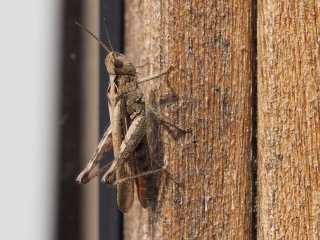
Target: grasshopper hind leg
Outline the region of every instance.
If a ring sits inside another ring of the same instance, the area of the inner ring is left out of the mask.
[[[121,182],[117,184],[117,203],[120,210],[125,213],[130,209],[133,203],[134,197],[134,180],[132,179],[130,180]],[[129,160],[123,163],[118,169],[116,173],[116,179],[120,179],[133,174],[134,172],[134,162]]]
[[[100,162],[102,158],[105,154],[107,152],[112,148],[112,130],[110,126],[109,127],[104,134],[101,140],[95,153],[85,168],[78,176],[76,180],[79,184],[85,184],[91,180],[100,173],[98,172],[92,173],[93,170],[96,165]],[[106,168],[109,169],[110,165]]]

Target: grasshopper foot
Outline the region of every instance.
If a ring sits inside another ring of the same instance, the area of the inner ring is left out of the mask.
[[[101,182],[105,184],[111,183],[112,181],[112,174],[111,177],[109,173],[106,173],[106,175],[105,173],[101,179]]]
[[[88,182],[89,173],[86,169],[82,171],[78,176],[76,180],[79,184],[84,184],[88,183]]]

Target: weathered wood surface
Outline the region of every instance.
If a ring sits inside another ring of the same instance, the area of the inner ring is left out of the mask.
[[[159,126],[160,133],[153,136],[161,139],[157,144],[159,156],[164,164],[168,164],[168,170],[179,180],[184,181],[185,189],[179,191],[178,187],[162,175],[157,204],[152,208],[144,210],[137,204],[125,217],[125,239],[250,239],[253,231],[252,214],[253,207],[252,194],[252,71],[253,60],[252,55],[252,32],[251,1],[201,1],[197,0],[183,1],[170,0],[166,1],[128,0],[125,4],[126,23],[125,28],[125,54],[137,65],[148,62],[150,64],[139,70],[144,77],[165,70],[171,65],[175,66],[174,71],[169,76],[145,84],[144,89],[148,92],[154,90],[157,110],[168,120],[182,127],[192,129],[192,133],[180,134],[162,124]]]
[[[319,176],[320,142],[320,84],[319,29],[320,25],[319,14],[320,1],[297,1],[259,0],[258,5],[258,141],[258,175],[259,179],[258,190],[258,239],[320,239],[320,180]]]

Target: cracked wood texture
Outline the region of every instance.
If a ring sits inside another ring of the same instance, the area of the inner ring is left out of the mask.
[[[155,206],[143,210],[136,201],[133,208],[125,217],[125,239],[251,239],[253,230],[252,213],[253,209],[252,190],[252,72],[252,14],[251,0],[238,1],[222,0],[215,1],[185,0],[166,0],[158,1],[136,0],[126,0],[125,5],[125,53],[135,65],[145,64],[144,68],[139,68],[140,76],[149,76],[166,70],[172,64],[175,69],[167,76],[141,84],[148,98],[154,95],[155,108],[166,120],[184,128],[191,128],[192,132],[184,134],[178,132],[162,123],[156,124],[160,132],[150,136],[159,140],[153,152],[161,156],[159,161],[168,165],[167,169],[175,178],[185,184],[185,189],[180,189],[161,173],[159,191]]]
[[[320,5],[319,1],[298,1],[260,0],[258,4],[258,138],[258,213],[258,239],[320,239],[320,186],[319,182],[320,136],[320,128],[319,124],[320,114],[320,83],[319,30],[320,22],[319,17]]]

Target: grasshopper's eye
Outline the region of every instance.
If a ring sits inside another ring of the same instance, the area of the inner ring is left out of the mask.
[[[122,64],[124,63],[118,60],[115,60],[114,63],[114,67],[117,68],[122,68],[124,64]]]

